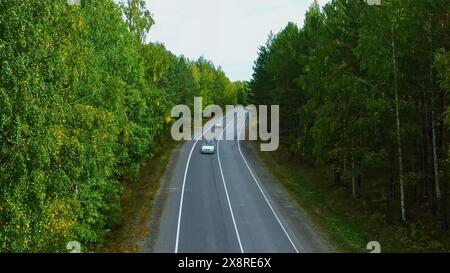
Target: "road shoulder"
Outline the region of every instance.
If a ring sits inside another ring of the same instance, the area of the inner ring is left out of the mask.
[[[155,212],[159,210],[158,206],[161,202],[156,200],[160,200],[160,190],[167,175],[167,171],[176,159],[181,145],[171,142],[162,146],[156,156],[145,164],[141,170],[137,181],[123,181],[124,193],[121,199],[121,223],[117,226],[113,227],[101,252],[114,253],[131,253],[144,251],[147,241],[153,239],[154,228],[152,224],[157,216]]]
[[[276,211],[286,223],[290,233],[293,233],[300,252],[332,252],[337,251],[333,248],[328,236],[317,226],[313,223],[306,210],[303,209],[287,189],[280,183],[278,178],[273,173],[271,168],[261,156],[258,144],[254,142],[241,142],[242,150],[250,164],[263,188],[269,193],[270,201],[274,202]]]

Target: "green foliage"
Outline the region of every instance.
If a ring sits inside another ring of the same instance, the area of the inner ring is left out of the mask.
[[[145,42],[145,38],[151,27],[154,23],[152,16],[146,7],[146,4],[144,0],[127,0],[125,4],[122,0],[121,7],[126,18],[130,32],[136,37],[138,41],[142,43]]]
[[[305,163],[342,176],[343,183],[367,177],[395,182],[399,176],[398,146],[402,147],[407,200],[412,213],[417,206],[432,208],[436,202],[430,192],[435,191],[432,134],[435,129],[439,173],[442,189],[447,180],[443,170],[447,169],[448,125],[443,120],[448,109],[449,71],[448,51],[450,39],[448,35],[450,7],[445,0],[422,1],[402,0],[384,0],[381,6],[370,6],[364,1],[332,0],[322,8],[315,2],[307,13],[302,29],[290,22],[279,34],[270,35],[266,45],[260,48],[251,84],[254,104],[280,104],[281,114],[280,140],[293,156]],[[387,195],[398,197],[399,188],[395,185]],[[401,143],[397,141],[397,118],[399,116]],[[362,185],[357,185],[357,193],[365,198]],[[388,200],[385,188],[380,188],[379,193]],[[399,106],[399,115],[395,115],[397,102]]]
[[[237,103],[241,105],[249,105],[253,95],[251,91],[251,88],[248,82],[235,82],[234,84],[236,95]]]
[[[153,22],[142,1],[131,1],[120,8],[113,0],[83,1],[83,6],[69,6],[65,0],[31,0],[21,1],[5,0],[0,3],[0,252],[64,252],[67,243],[72,240],[80,241],[89,250],[102,243],[109,227],[116,223],[122,189],[120,181],[135,179],[144,162],[149,159],[169,131],[171,107],[192,100],[195,95],[205,94],[210,102],[234,102],[233,85],[223,73],[208,63],[207,68],[196,62],[174,56],[161,45],[141,43]],[[124,10],[127,20],[123,19]]]

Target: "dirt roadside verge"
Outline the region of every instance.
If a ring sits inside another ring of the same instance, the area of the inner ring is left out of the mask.
[[[153,206],[162,202],[155,202],[155,198],[161,198],[158,193],[161,185],[160,181],[166,170],[168,165],[176,156],[180,143],[171,142],[164,145],[153,159],[147,162],[141,170],[137,182],[131,182],[128,181],[124,182],[124,193],[121,199],[121,224],[114,228],[110,233],[104,246],[99,252],[114,253],[138,253],[143,251],[143,245],[145,241],[152,237],[152,217],[154,214],[154,210],[159,210]]]

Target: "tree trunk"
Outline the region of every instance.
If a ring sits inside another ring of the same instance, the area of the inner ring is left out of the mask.
[[[429,22],[429,32],[428,34],[430,50],[430,56],[429,79],[430,88],[431,110],[431,119],[432,141],[433,165],[434,178],[435,188],[435,196],[436,200],[435,200],[437,207],[437,212],[441,211],[440,210],[441,196],[441,192],[439,180],[439,173],[438,160],[437,149],[436,136],[435,113],[435,98],[433,90],[433,65],[434,61],[433,54],[433,48],[432,25],[432,15],[430,11]]]
[[[431,119],[432,141],[433,163],[433,167],[435,195],[438,213],[439,209],[441,200],[441,192],[439,180],[439,175],[438,158],[437,151],[435,121],[435,112],[433,109],[431,112]],[[434,94],[431,94],[431,107],[433,108],[435,104],[434,101]]]
[[[359,174],[357,177],[356,182],[357,180],[356,185],[357,192],[356,193],[357,197],[359,197],[359,198],[363,197],[362,186],[362,176]]]
[[[448,195],[447,182],[444,182],[443,185],[443,190],[442,209],[443,225],[444,229],[449,229],[450,225],[449,227],[448,210]]]
[[[400,195],[401,217],[403,222],[406,222],[405,195],[404,188],[404,176],[402,152],[401,131],[399,96],[398,88],[398,84],[397,79],[398,81],[396,58],[396,52],[395,37],[394,24],[392,24],[392,50],[394,81],[395,102],[396,114],[396,128],[398,155],[399,173]]]
[[[334,172],[335,176],[335,184],[336,186],[340,186],[342,185],[341,176],[341,171],[340,162],[341,161],[337,160]]]
[[[430,182],[429,161],[430,163],[429,156],[429,148],[428,127],[429,124],[428,119],[428,112],[425,110],[424,115],[422,133],[422,172],[424,175],[422,193],[422,197],[425,202],[430,202],[430,196],[433,194],[430,194],[430,184],[433,184]],[[427,101],[426,97],[427,93],[425,90],[423,93],[423,108],[425,109],[426,101]]]
[[[355,200],[356,198],[356,180],[354,174],[355,168],[355,164],[353,154],[352,156],[352,160],[351,158],[352,162],[352,195]]]
[[[335,171],[335,183],[338,187],[339,186],[342,184],[341,181],[340,172],[337,168]]]

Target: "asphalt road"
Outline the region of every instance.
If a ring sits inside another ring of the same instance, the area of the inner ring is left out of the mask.
[[[174,155],[163,178],[161,193],[156,200],[159,213],[154,214],[152,238],[144,244],[144,251],[168,253],[282,253],[309,252],[329,252],[327,244],[315,230],[302,209],[298,207],[288,194],[276,181],[260,161],[251,145],[245,141],[228,141],[220,140],[216,142],[216,153],[211,155],[200,154],[201,141],[187,141]],[[240,124],[234,127],[235,135],[241,134],[245,129]],[[224,123],[225,130],[233,130],[232,122],[228,124]]]

